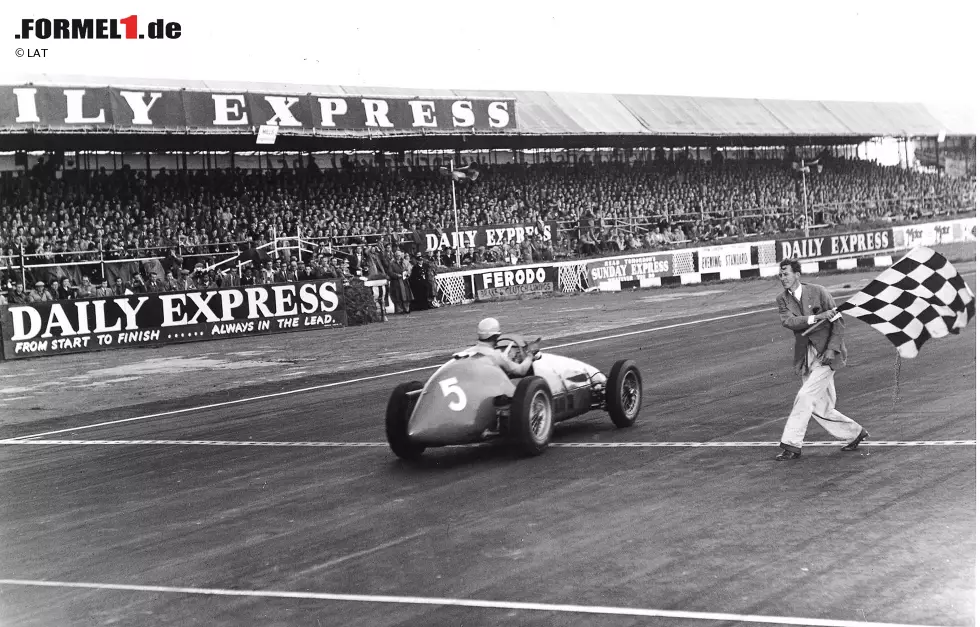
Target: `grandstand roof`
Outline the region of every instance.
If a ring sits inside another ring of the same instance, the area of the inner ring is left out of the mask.
[[[260,101],[263,95],[291,95],[312,100],[296,107],[305,111],[320,111],[314,100],[318,97],[446,98],[450,100],[486,98],[512,99],[516,121],[506,128],[480,128],[463,131],[451,127],[435,129],[326,128],[315,122],[304,122],[304,128],[292,129],[281,127],[276,149],[287,149],[282,142],[292,142],[297,149],[318,149],[326,143],[339,148],[371,144],[398,149],[399,143],[416,147],[446,147],[464,142],[468,148],[614,144],[625,145],[692,145],[797,143],[810,140],[851,143],[873,137],[903,137],[947,135],[976,135],[973,111],[948,106],[913,103],[884,103],[576,93],[563,92],[418,89],[190,80],[116,78],[51,75],[17,76],[0,89],[0,105],[13,101],[11,88],[28,85],[53,88],[122,89],[162,90],[177,98],[189,99],[188,92],[255,94]],[[147,130],[111,120],[98,127],[47,122],[33,125],[11,124],[0,116],[0,132],[31,132],[45,136],[86,133],[125,135],[138,131],[142,145],[161,143],[151,135],[169,133],[174,141],[188,133],[220,133],[220,138],[212,135],[209,144],[242,145],[220,149],[254,149],[255,117],[244,127],[203,128],[191,122],[190,112],[178,122]],[[112,106],[126,106],[122,98],[106,96],[103,101]],[[88,145],[96,137],[87,134]],[[185,101],[184,110],[194,108]]]

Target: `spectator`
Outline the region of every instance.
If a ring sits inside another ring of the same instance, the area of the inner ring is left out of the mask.
[[[404,256],[401,250],[396,250],[393,257],[389,259],[387,267],[387,274],[389,282],[389,294],[396,313],[410,314],[410,304],[413,299],[413,294],[408,281],[411,271],[411,264]]]
[[[25,287],[23,281],[16,281],[12,290],[8,292],[7,299],[9,304],[13,305],[16,304],[27,304],[29,301],[27,292],[25,292]]]
[[[278,282],[278,278],[273,266],[272,260],[266,259],[257,279],[261,284],[270,284]]]
[[[35,282],[34,289],[27,293],[27,302],[32,303],[45,302],[54,300],[50,293],[46,288],[44,281],[39,280]]]
[[[301,261],[297,265],[298,281],[309,281],[318,278],[317,273],[312,265],[308,266]]]
[[[100,298],[103,297],[110,297],[114,295],[112,288],[108,284],[108,279],[105,277],[101,277],[99,286],[97,287],[95,292],[95,296]]]
[[[164,291],[169,292],[179,291],[180,288],[178,280],[174,277],[173,270],[167,270],[164,277],[163,281]]]
[[[81,284],[78,288],[76,294],[76,298],[81,299],[96,298],[96,288],[91,283],[90,278],[86,275],[82,275]]]
[[[46,290],[52,300],[60,300],[60,281],[56,278],[52,278]]]
[[[165,291],[165,288],[163,284],[158,278],[156,273],[152,272],[145,286],[146,292],[151,293],[156,293]]]
[[[181,278],[178,283],[179,291],[197,291],[198,287],[197,283],[194,277],[192,277],[189,269],[181,269]]]
[[[57,298],[60,300],[65,300],[74,299],[77,288],[73,286],[70,277],[63,277],[60,282],[57,288]]]
[[[138,274],[134,274],[132,279],[129,283],[129,290],[131,294],[146,294],[147,290],[146,287],[146,283],[143,282],[143,277]]]

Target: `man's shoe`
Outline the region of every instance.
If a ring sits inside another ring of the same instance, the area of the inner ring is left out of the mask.
[[[860,443],[869,437],[870,434],[864,429],[862,429],[859,435],[853,440],[845,446],[840,449],[843,451],[852,451],[857,450]]]
[[[801,452],[795,452],[787,450],[783,450],[775,459],[778,461],[784,461],[793,460],[801,458],[802,454]]]

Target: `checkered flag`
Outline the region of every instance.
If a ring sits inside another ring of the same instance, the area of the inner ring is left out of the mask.
[[[914,249],[871,282],[863,289],[837,308],[841,312],[867,323],[887,337],[896,347],[901,358],[914,358],[927,339],[943,337],[951,333],[956,334],[965,327],[975,314],[975,299],[973,293],[952,265],[940,254],[926,247],[919,247]]]

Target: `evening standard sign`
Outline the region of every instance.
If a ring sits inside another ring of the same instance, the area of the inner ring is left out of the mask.
[[[751,248],[750,244],[734,244],[697,249],[700,272],[711,272],[726,269],[744,269],[752,267]]]
[[[2,334],[4,359],[13,359],[147,345],[154,345],[305,330],[342,327],[346,325],[346,312],[342,289],[336,280],[320,280],[300,283],[240,287],[196,292],[138,294],[123,297],[58,301],[0,307],[0,330]]]
[[[625,257],[593,261],[586,264],[586,272],[592,286],[604,281],[616,279],[622,282],[649,279],[656,277],[672,276],[674,272],[673,255],[666,254],[664,255],[647,255],[632,257]]]
[[[531,296],[550,295],[557,289],[557,269],[553,266],[516,268],[502,270],[494,270],[476,274],[474,278],[476,285],[476,300],[487,300],[514,298],[527,295]]]
[[[790,240],[777,240],[776,245],[777,261],[788,258],[805,259],[812,259],[852,254],[868,253],[892,249],[894,245],[892,228],[856,233],[834,234],[828,234],[824,236],[794,239]]]

